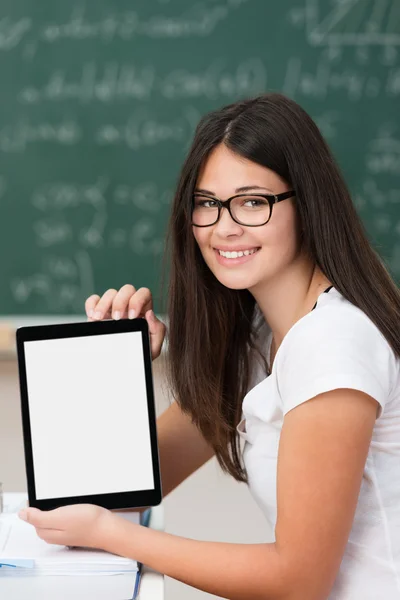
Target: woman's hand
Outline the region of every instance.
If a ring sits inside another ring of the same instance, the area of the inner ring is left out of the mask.
[[[153,360],[157,358],[160,354],[166,331],[165,325],[155,317],[153,310],[152,296],[150,290],[146,288],[141,288],[137,290],[134,286],[127,284],[118,291],[114,289],[110,289],[105,292],[102,297],[95,295],[88,297],[85,303],[85,309],[89,321],[94,321],[113,318],[113,319],[145,317],[149,326],[151,349]]]
[[[101,549],[111,527],[113,518],[117,518],[108,510],[98,506],[87,504],[75,504],[48,511],[42,511],[38,509],[29,507],[21,510],[18,514],[21,519],[34,526],[39,537],[49,543],[70,546],[80,546]]]

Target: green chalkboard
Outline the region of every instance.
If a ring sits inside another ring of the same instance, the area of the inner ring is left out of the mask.
[[[400,59],[400,4],[398,0],[201,0],[192,3],[185,0],[74,0],[68,3],[51,0],[3,0],[0,21],[0,314],[5,315],[58,315],[81,314],[86,296],[129,282],[158,292],[165,231],[173,189],[196,124],[202,114],[234,100],[268,90],[282,91],[299,102],[316,120],[338,159],[373,243],[396,278],[400,275]]]

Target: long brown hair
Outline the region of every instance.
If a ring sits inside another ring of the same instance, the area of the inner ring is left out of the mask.
[[[400,358],[400,293],[381,260],[369,243],[366,232],[353,204],[348,190],[327,145],[314,122],[298,104],[280,94],[271,93],[232,104],[204,116],[197,127],[194,138],[181,172],[173,204],[169,227],[167,250],[170,254],[168,306],[169,334],[168,378],[173,394],[183,411],[188,414],[214,449],[221,468],[239,481],[248,480],[242,462],[236,427],[241,417],[242,401],[248,389],[254,358],[257,354],[257,324],[255,320],[255,300],[248,290],[232,290],[222,285],[205,264],[194,237],[191,224],[192,198],[201,167],[213,149],[222,142],[236,154],[277,172],[295,191],[297,209],[306,247],[310,257],[343,296],[363,311],[379,328],[396,355]]]

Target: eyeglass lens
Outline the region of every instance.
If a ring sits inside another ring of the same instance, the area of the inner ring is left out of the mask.
[[[248,195],[234,197],[230,204],[231,213],[236,220],[242,224],[251,226],[264,224],[269,220],[271,212],[271,205],[266,198]],[[210,198],[199,195],[195,195],[192,216],[192,224],[202,226],[211,225],[217,222],[219,210],[217,202]]]

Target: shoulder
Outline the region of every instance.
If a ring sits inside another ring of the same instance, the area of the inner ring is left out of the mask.
[[[287,338],[287,347],[297,343],[305,343],[309,345],[313,342],[317,342],[323,346],[327,346],[338,341],[346,341],[350,344],[355,343],[360,340],[375,342],[379,342],[390,347],[383,335],[375,324],[362,310],[348,302],[344,303],[331,303],[318,308],[307,315],[297,323],[294,326],[288,333]]]
[[[287,334],[283,341],[276,358],[278,379],[283,398],[292,405],[296,396],[301,402],[324,391],[337,388],[353,388],[366,392],[384,406],[398,380],[399,362],[391,347],[379,329],[363,311],[349,302],[335,290],[335,294],[328,300],[326,297],[316,309],[297,322]]]

